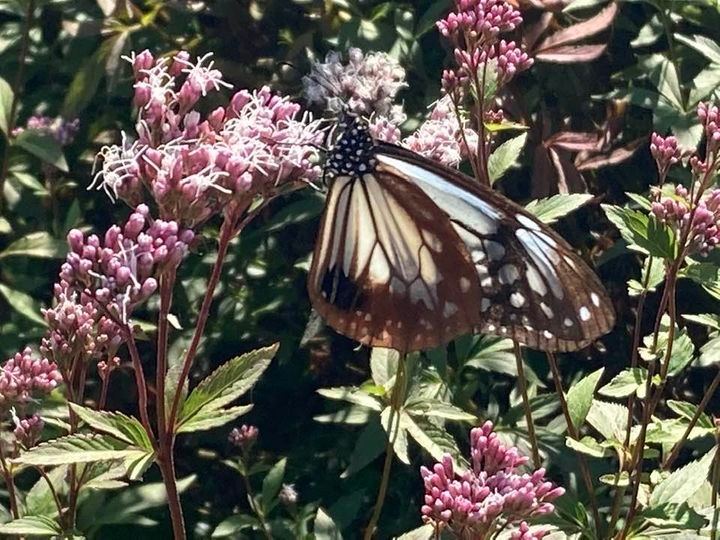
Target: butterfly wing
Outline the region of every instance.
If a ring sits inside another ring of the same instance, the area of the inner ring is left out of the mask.
[[[531,347],[551,351],[568,351],[583,347],[593,340],[610,331],[616,320],[612,305],[596,275],[560,236],[517,204],[457,171],[437,164],[412,152],[393,145],[378,143],[376,150],[378,176],[400,178],[420,188],[432,201],[450,223],[469,253],[480,284],[480,294],[476,299],[477,322],[473,331],[511,337]]]
[[[467,250],[451,223],[421,189],[393,171],[375,172],[359,176],[339,176],[334,180],[330,189],[308,278],[309,296],[317,311],[340,333],[369,346],[388,347],[403,351],[432,348],[473,330],[478,324],[477,303],[481,293],[479,280]]]

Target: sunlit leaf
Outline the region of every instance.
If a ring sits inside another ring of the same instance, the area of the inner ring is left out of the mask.
[[[647,372],[645,368],[637,367],[624,370],[617,375],[607,384],[600,389],[599,393],[605,396],[617,398],[626,397],[637,392],[639,398],[643,399],[645,395]]]
[[[0,284],[0,293],[7,301],[11,308],[34,323],[44,326],[46,323],[40,314],[40,304],[30,296],[18,290],[12,289],[1,283]]]
[[[491,184],[500,179],[518,159],[525,144],[527,133],[522,134],[506,141],[496,148],[489,157],[487,166]]]
[[[62,534],[62,529],[54,519],[46,516],[24,516],[24,517],[11,521],[0,526],[0,533],[10,535],[54,536]]]
[[[11,114],[12,104],[14,97],[14,93],[9,83],[0,76],[0,129],[4,134],[8,135],[8,127],[11,122],[10,116]]]
[[[41,258],[60,258],[64,257],[67,250],[67,244],[54,238],[48,232],[34,232],[22,237],[8,245],[0,254],[0,259],[15,256]]]
[[[44,162],[49,164],[64,172],[68,172],[69,168],[60,145],[51,135],[37,130],[27,129],[18,134],[14,141],[14,145],[30,153],[39,158]]]
[[[567,394],[567,403],[572,423],[576,430],[579,430],[584,423],[593,401],[593,395],[598,383],[604,372],[604,368],[600,368],[582,379],[577,383],[571,386]]]
[[[684,503],[700,488],[707,478],[714,458],[717,451],[717,447],[711,450],[700,459],[696,460],[681,468],[672,472],[668,477],[653,490],[649,501],[651,506],[658,506],[669,503]]]
[[[272,502],[277,496],[282,486],[285,475],[285,471],[287,462],[286,458],[282,458],[273,465],[273,466],[263,479],[262,490],[262,504],[266,511],[270,509]]]
[[[594,197],[589,194],[559,194],[551,197],[532,201],[526,205],[526,209],[543,222],[549,224],[555,223],[559,219],[581,207]]]
[[[331,517],[327,514],[323,508],[319,508],[315,517],[313,531],[315,540],[342,540],[342,535],[340,530]]]

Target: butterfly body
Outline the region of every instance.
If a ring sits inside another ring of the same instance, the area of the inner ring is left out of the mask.
[[[317,311],[338,331],[368,346],[388,347],[403,351],[432,348],[464,334],[479,332],[511,337],[531,347],[555,351],[575,350],[608,331],[614,323],[614,314],[606,293],[593,273],[560,237],[518,205],[455,170],[444,167],[403,148],[373,140],[363,121],[351,121],[328,155],[324,176],[330,185],[308,281],[310,297]]]

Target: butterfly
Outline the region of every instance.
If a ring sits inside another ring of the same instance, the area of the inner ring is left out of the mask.
[[[517,204],[467,176],[399,146],[374,140],[362,118],[352,118],[345,123],[345,129],[326,157],[325,176],[329,189],[308,278],[309,295],[315,310],[337,331],[367,346],[392,348],[404,352],[437,347],[467,333],[485,333],[511,338],[527,346],[546,351],[569,351],[581,348],[613,328],[615,317],[611,302],[596,275],[558,234]]]

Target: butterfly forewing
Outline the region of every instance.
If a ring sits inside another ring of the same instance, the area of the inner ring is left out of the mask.
[[[470,331],[477,325],[476,304],[481,289],[466,249],[448,219],[438,219],[437,207],[420,189],[399,176],[377,172],[354,178],[347,176],[336,178],[331,187],[309,276],[309,288],[312,301],[319,313],[338,331],[366,345],[392,348],[405,351],[435,347]]]
[[[610,330],[615,321],[611,303],[596,276],[561,237],[518,205],[455,170],[444,167],[403,148],[373,141],[362,124],[355,124],[343,135],[330,156],[326,170],[333,179],[310,271],[309,288],[311,299],[318,312],[338,331],[362,343],[405,351],[434,347],[467,332],[490,333],[513,338],[529,346],[550,351],[567,351],[582,347]]]

